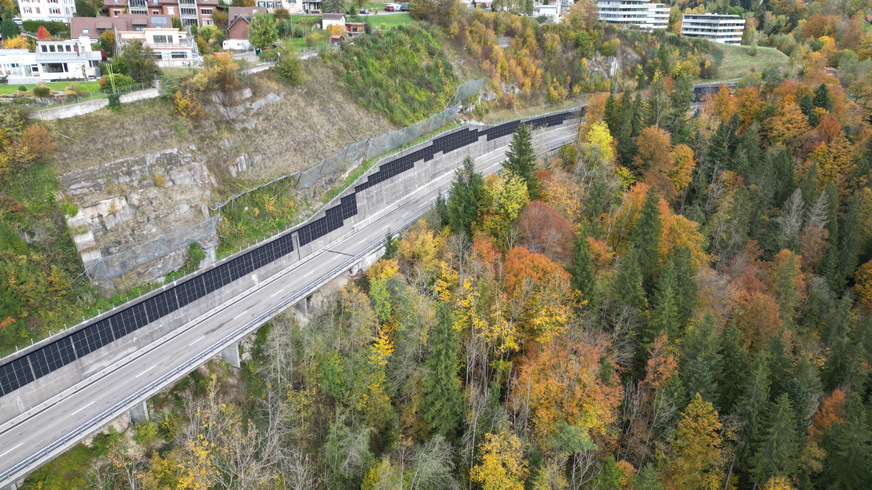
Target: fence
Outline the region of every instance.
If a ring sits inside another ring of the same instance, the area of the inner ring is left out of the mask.
[[[105,280],[117,277],[138,266],[152,261],[188,246],[192,243],[208,239],[212,236],[220,216],[216,215],[208,219],[189,227],[161,235],[153,239],[127,250],[103,258],[94,263],[89,272],[94,279]]]
[[[469,81],[462,84],[458,87],[449,105],[452,105],[456,103],[460,103],[470,97],[478,94],[484,82],[484,78],[481,79]]]
[[[80,95],[74,94],[41,98],[33,97],[12,99],[10,103],[31,106],[36,110],[57,107],[106,98],[113,93],[111,90],[100,90],[100,91],[88,93],[84,95]],[[119,95],[131,92],[148,89],[153,87],[154,83],[148,83],[144,84],[135,84],[116,90]],[[78,83],[70,81],[71,84]]]

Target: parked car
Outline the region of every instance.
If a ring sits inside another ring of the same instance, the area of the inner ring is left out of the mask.
[[[406,3],[402,3],[400,9],[401,12],[409,12],[410,10],[410,3],[408,2],[404,2]]]
[[[370,14],[370,10],[368,9],[361,9],[359,12],[359,14],[364,15],[366,15]]]

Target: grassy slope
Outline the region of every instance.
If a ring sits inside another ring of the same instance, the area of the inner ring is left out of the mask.
[[[759,47],[756,57],[748,54],[749,47],[743,46],[717,45],[717,49],[721,50],[724,54],[724,58],[718,69],[718,74],[717,79],[723,80],[740,78],[748,72],[754,70],[761,72],[771,66],[775,66],[783,70],[787,68],[789,64],[789,58],[775,48]]]
[[[62,92],[66,88],[74,83],[77,87],[79,91],[90,92],[96,92],[100,90],[99,82],[50,82],[45,84],[53,90]],[[4,95],[16,93],[21,85],[0,85],[0,94]],[[22,85],[31,91],[36,85],[34,84]]]

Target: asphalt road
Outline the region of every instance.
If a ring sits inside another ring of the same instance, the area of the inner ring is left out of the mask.
[[[323,249],[271,278],[265,278],[233,303],[227,303],[167,336],[81,383],[77,390],[61,399],[50,400],[12,421],[0,433],[0,488],[37,469],[45,461],[33,460],[36,453],[87,423],[94,423],[94,430],[83,432],[75,440],[53,452],[53,457],[122,414],[101,415],[120,401],[174,370],[195,356],[211,348],[219,341],[250,322],[275,305],[303,290],[315,280],[344,263],[376,242],[381,242],[388,230],[395,230],[429,210],[440,190],[447,191],[453,175],[449,174],[410,195]],[[555,128],[536,134],[534,140],[537,150],[546,151],[572,141],[576,133],[575,126]],[[475,159],[477,168],[487,175],[499,170],[507,147]],[[10,473],[10,469],[25,460],[30,460],[30,465]],[[46,454],[39,460],[47,460]]]

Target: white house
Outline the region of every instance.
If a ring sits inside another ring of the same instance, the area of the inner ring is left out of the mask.
[[[67,80],[94,79],[98,74],[98,65],[102,58],[101,52],[92,50],[90,38],[86,36],[78,39],[62,41],[37,41],[36,52],[30,52],[26,49],[0,49],[0,75],[8,77],[8,84],[21,84]]]
[[[84,79],[96,78],[98,65],[102,59],[102,52],[92,50],[91,40],[86,36],[78,39],[61,41],[38,41],[36,47],[36,61],[39,71],[39,76],[42,81],[50,81]]]
[[[20,16],[23,21],[57,21],[69,24],[71,20],[76,12],[75,0],[19,0],[18,4],[20,12]]]
[[[331,27],[335,25],[345,28],[346,20],[344,14],[332,13],[326,13],[321,16],[321,26],[323,30],[327,30]]]
[[[657,29],[667,29],[670,8],[660,3],[649,3],[644,0],[599,0],[597,4],[599,15],[599,20],[625,28],[634,28],[646,31],[651,31]]]
[[[741,45],[746,20],[736,15],[725,15],[706,13],[704,14],[685,14],[682,21],[681,32],[682,36],[707,39],[712,42],[735,45]]]
[[[557,2],[554,4],[545,5],[543,4],[534,6],[535,16],[544,16],[551,17],[555,19],[559,19],[562,11],[562,7],[561,2]]]
[[[201,60],[196,45],[186,32],[178,29],[162,28],[147,28],[140,31],[118,31],[115,38],[120,40],[119,46],[138,40],[154,51],[158,67],[176,67],[193,66],[199,64]]]

